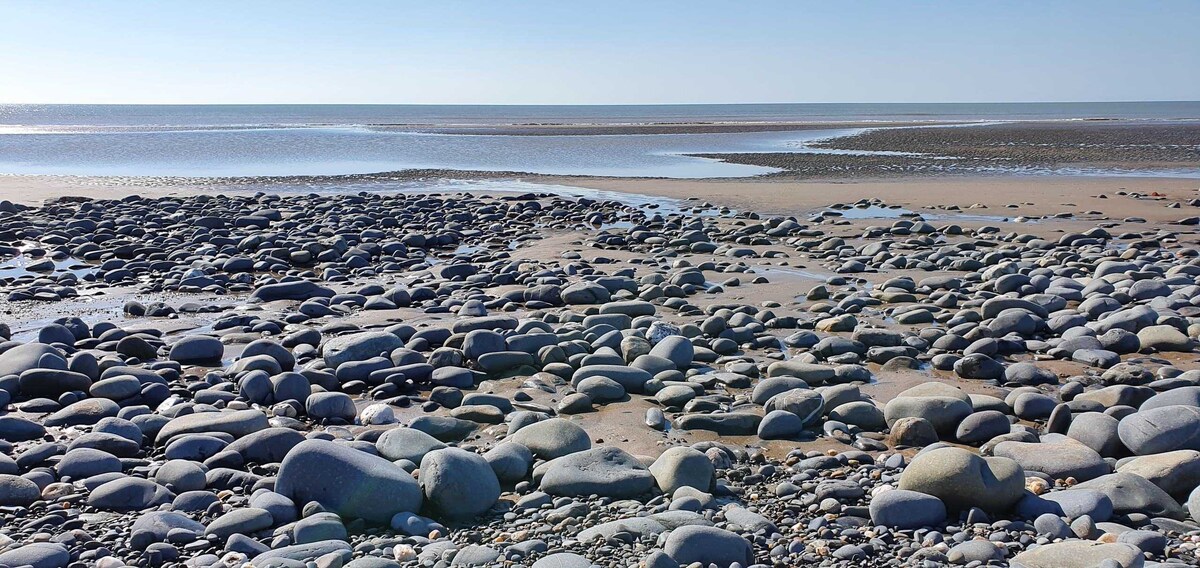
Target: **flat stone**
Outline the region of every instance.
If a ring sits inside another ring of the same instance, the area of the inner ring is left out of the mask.
[[[186,415],[171,419],[158,433],[156,437],[157,442],[161,444],[176,436],[187,434],[217,432],[231,435],[236,438],[246,436],[269,427],[269,422],[265,414],[257,410],[248,409],[243,410],[212,412],[203,412]]]
[[[1011,562],[1012,568],[1089,568],[1105,565],[1105,561],[1111,561],[1122,568],[1140,568],[1144,563],[1141,551],[1137,548],[1128,544],[1118,543],[1104,543],[1080,540],[1070,540],[1061,542],[1045,544],[1016,555]]]
[[[1180,520],[1186,517],[1186,512],[1171,496],[1148,480],[1132,473],[1117,472],[1078,484],[1068,491],[1088,489],[1098,491],[1108,496],[1112,502],[1115,514],[1141,513],[1152,516],[1160,516]]]
[[[998,444],[993,448],[993,455],[1014,459],[1024,470],[1045,473],[1055,479],[1065,479],[1071,476],[1080,481],[1085,481],[1110,473],[1112,469],[1097,452],[1082,444],[1072,442],[1053,444],[1006,441]]]
[[[598,495],[617,498],[634,497],[648,492],[656,483],[652,473],[634,457],[616,447],[603,446],[557,458],[546,464],[540,483],[540,488],[549,494],[576,496]]]

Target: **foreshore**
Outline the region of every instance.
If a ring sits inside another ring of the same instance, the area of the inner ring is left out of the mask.
[[[133,565],[300,568],[307,559],[329,567],[394,568],[449,564],[572,567],[1007,565],[1083,568],[1111,559],[1124,568],[1195,566],[1200,548],[1200,359],[1200,234],[1200,180],[1182,178],[1022,176],[700,180],[543,176],[525,173],[413,170],[366,175],[228,178],[0,176],[0,430],[0,517],[17,546],[0,553],[0,564],[68,563],[69,526],[88,531],[111,558]]]
[[[413,170],[389,173],[339,176],[307,176],[291,178],[133,178],[53,176],[0,176],[0,199],[31,206],[62,197],[84,197],[94,199],[117,199],[133,195],[150,197],[181,196],[219,192],[246,193],[284,189],[289,192],[315,190],[348,182],[363,182],[362,189],[392,190],[430,180],[517,180],[537,184],[560,185],[686,200],[697,199],[714,205],[767,214],[800,216],[838,202],[877,198],[918,211],[952,206],[991,216],[1051,215],[1074,210],[1098,210],[1114,216],[1136,216],[1157,221],[1169,221],[1180,213],[1165,206],[1170,203],[1200,198],[1200,179],[1180,178],[1071,176],[1016,176],[910,177],[897,179],[793,180],[765,178],[685,180],[680,179],[555,176],[509,172],[469,172],[450,170]]]

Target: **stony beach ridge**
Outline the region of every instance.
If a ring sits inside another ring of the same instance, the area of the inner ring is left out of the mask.
[[[1012,565],[1030,567],[1196,565],[1200,528],[1200,366],[1197,362],[1200,196],[1165,183],[1162,192],[1118,190],[1077,196],[1084,207],[1056,201],[905,204],[862,198],[780,216],[686,200],[630,201],[548,193],[222,193],[51,199],[35,206],[0,200],[0,404],[0,566],[380,567],[401,566],[667,567]]]

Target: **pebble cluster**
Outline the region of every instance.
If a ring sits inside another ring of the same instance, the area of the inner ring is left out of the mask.
[[[1167,225],[1088,212],[1027,220],[1016,233],[1005,217],[969,216],[950,206],[924,215],[865,201],[796,217],[766,217],[693,203],[641,208],[610,201],[541,194],[259,194],[114,199],[63,199],[35,208],[0,202],[0,418],[0,567],[284,567],[509,566],[514,568],[1012,565],[1030,568],[1195,566],[1200,548],[1200,253],[1186,219]],[[1065,232],[1057,224],[1083,219],[1092,228]]]

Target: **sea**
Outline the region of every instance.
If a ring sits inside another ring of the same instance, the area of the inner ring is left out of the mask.
[[[685,178],[743,177],[775,172],[772,168],[727,163],[686,155],[708,153],[817,151],[806,146],[812,142],[861,132],[862,128],[843,128],[839,123],[919,122],[958,124],[1056,120],[1200,121],[1200,102],[1099,102],[1093,103],[768,104],[560,106],[462,105],[0,105],[0,174],[31,175],[194,177],[324,176],[422,169],[511,171],[543,174]],[[640,125],[644,124],[773,123],[780,122],[829,123],[829,128],[783,131],[670,134],[565,134],[529,136],[498,133],[428,132],[424,130],[521,125]]]

